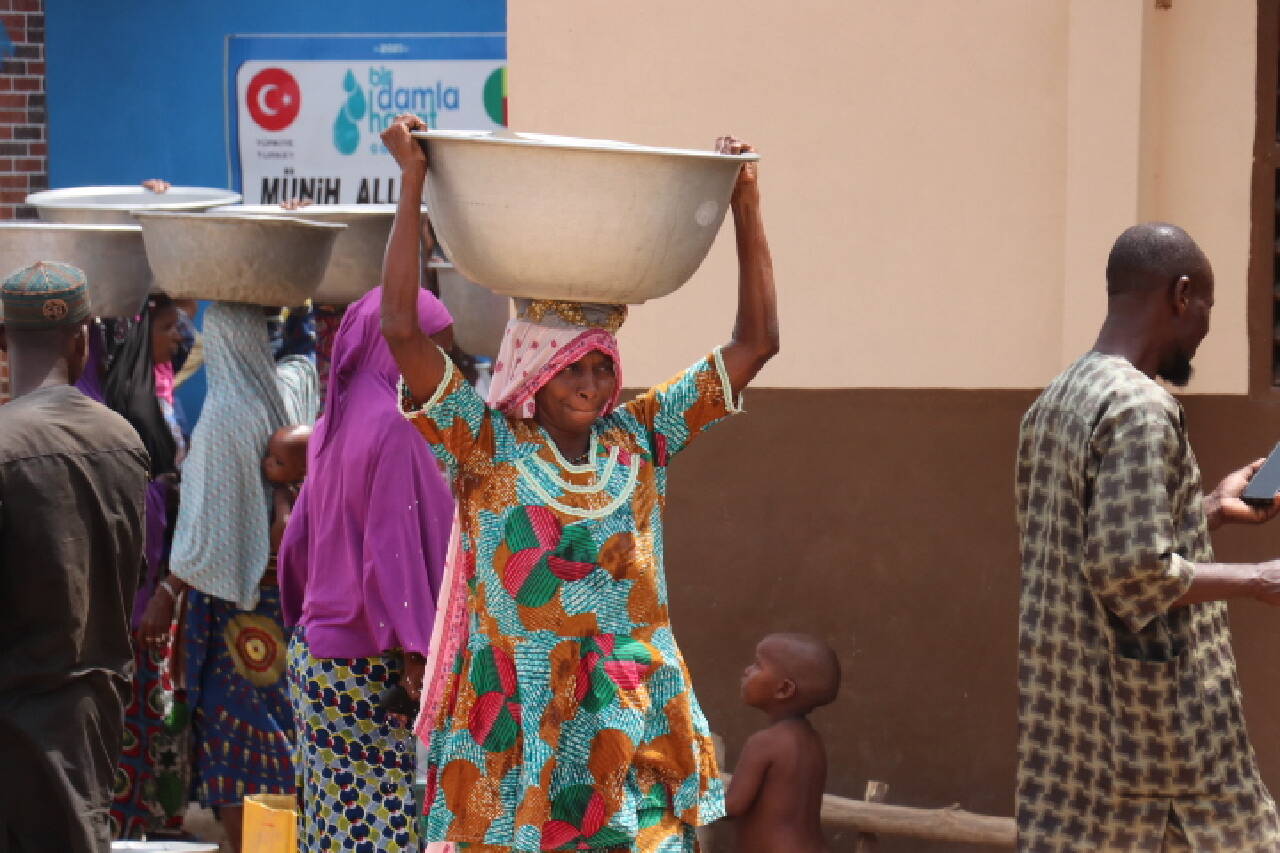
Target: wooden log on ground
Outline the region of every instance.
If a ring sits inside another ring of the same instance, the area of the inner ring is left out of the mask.
[[[859,801],[828,794],[823,797],[822,820],[825,825],[884,835],[894,835],[932,840],[986,845],[1012,850],[1016,845],[1016,828],[1012,818],[981,815],[962,810],[958,805],[937,809],[927,809]],[[722,774],[723,782],[727,788],[732,774]]]
[[[889,786],[885,782],[877,780],[869,780],[866,785],[864,796],[864,802],[883,803],[887,796]],[[874,853],[879,849],[877,837],[873,832],[859,832],[855,840],[854,853]]]
[[[1016,831],[1013,819],[974,814],[954,806],[938,809],[924,809],[858,801],[827,794],[823,798],[822,821],[827,825],[852,828],[881,835],[897,835],[932,840],[971,843],[1013,849],[1016,842]]]

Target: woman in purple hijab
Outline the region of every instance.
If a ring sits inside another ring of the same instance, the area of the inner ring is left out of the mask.
[[[428,649],[454,509],[452,495],[428,446],[400,413],[396,393],[399,372],[380,329],[381,286],[350,306],[334,339],[327,401],[308,448],[308,473],[278,552],[278,573],[285,623],[295,627],[288,649],[289,683],[299,739],[296,764],[301,805],[299,845],[301,851],[318,850],[325,836],[369,843],[378,851],[418,850],[416,810],[412,790],[416,766],[414,734],[380,707],[379,696],[406,676],[420,683],[422,660]],[[423,289],[418,298],[419,326],[446,350],[452,345],[452,317],[437,298]]]

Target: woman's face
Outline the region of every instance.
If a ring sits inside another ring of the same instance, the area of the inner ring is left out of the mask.
[[[617,384],[613,359],[600,351],[593,351],[558,371],[535,395],[535,405],[540,421],[571,433],[581,433],[588,430],[612,398]]]
[[[182,341],[179,329],[179,313],[175,306],[170,305],[158,309],[152,314],[151,331],[152,354],[154,363],[158,365],[169,363],[177,353]]]

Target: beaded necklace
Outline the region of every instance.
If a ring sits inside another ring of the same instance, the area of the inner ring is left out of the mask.
[[[535,454],[513,462],[523,480],[546,505],[564,514],[582,518],[599,519],[610,515],[630,499],[638,479],[640,460],[638,453],[627,464],[627,477],[619,493],[601,507],[589,508],[569,506],[551,495],[543,484],[544,479],[551,482],[561,494],[568,493],[583,495],[607,495],[606,489],[617,469],[620,458],[620,447],[611,447],[603,469],[597,474],[595,463],[599,450],[598,437],[593,429],[589,448],[582,462],[567,460],[543,429],[543,434],[560,468],[572,474],[593,473],[592,482],[584,484],[571,483],[547,461]]]

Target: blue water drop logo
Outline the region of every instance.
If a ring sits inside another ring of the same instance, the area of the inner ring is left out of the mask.
[[[348,69],[343,81],[343,86],[346,96],[342,107],[335,120],[333,130],[333,139],[335,147],[341,154],[348,155],[353,154],[359,146],[359,128],[358,123],[365,115],[367,108],[366,100],[352,71]]]

